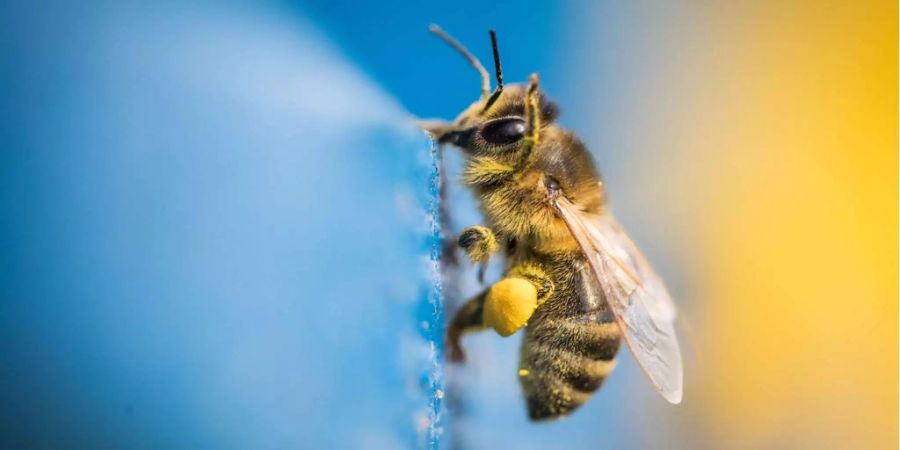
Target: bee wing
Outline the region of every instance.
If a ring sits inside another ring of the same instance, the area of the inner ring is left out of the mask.
[[[607,302],[623,332],[627,344],[639,365],[665,399],[674,404],[680,403],[682,396],[683,374],[681,354],[674,328],[676,309],[662,281],[630,239],[611,215],[589,216],[577,209],[574,204],[561,196],[556,201],[556,205],[569,229],[587,258],[592,272],[595,276]]]
[[[661,320],[674,322],[677,316],[677,308],[660,276],[655,271],[633,241],[624,231],[611,212],[595,217],[591,223],[595,225],[602,235],[607,237],[613,248],[610,250],[617,250],[616,259],[632,270],[631,274],[636,276],[644,290],[650,296],[647,306],[653,314]]]

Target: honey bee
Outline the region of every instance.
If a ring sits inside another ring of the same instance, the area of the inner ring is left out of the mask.
[[[437,121],[423,122],[423,126],[440,145],[448,144],[459,148],[466,157],[461,181],[475,193],[487,225],[465,228],[457,241],[473,263],[486,264],[493,252],[504,251],[506,264],[504,277],[463,304],[449,324],[447,334],[448,358],[455,362],[465,359],[460,342],[463,333],[489,328],[506,337],[525,327],[518,372],[530,419],[535,421],[563,417],[573,412],[596,392],[613,369],[622,338],[643,371],[663,397],[674,405],[681,402],[683,377],[681,353],[674,329],[676,309],[663,283],[608,209],[605,188],[588,149],[572,132],[557,126],[558,107],[541,93],[537,74],[532,74],[528,84],[504,86],[496,37],[490,30],[497,87],[491,92],[489,74],[475,57],[440,28],[432,24],[430,30],[464,56],[482,77],[481,97],[451,122]]]

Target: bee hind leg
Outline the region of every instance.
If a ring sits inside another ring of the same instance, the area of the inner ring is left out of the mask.
[[[536,308],[548,298],[553,291],[553,284],[539,268],[528,266],[520,266],[513,270],[510,276],[505,277],[466,302],[457,312],[448,327],[446,342],[450,361],[461,362],[466,358],[460,342],[462,335],[466,332],[479,330],[490,327],[503,337],[509,336],[524,327]]]
[[[537,306],[538,302],[538,290],[533,283],[523,278],[513,277],[508,277],[502,279],[466,302],[457,312],[448,327],[446,343],[449,360],[455,362],[462,362],[466,358],[460,342],[462,335],[467,332],[480,330],[488,327],[493,329],[501,336],[508,337],[524,326]]]
[[[464,333],[483,329],[483,315],[485,298],[488,291],[486,290],[467,301],[456,313],[453,319],[449,324],[447,332],[446,345],[448,352],[448,359],[453,362],[464,362],[465,358],[465,353],[461,345],[461,338]]]

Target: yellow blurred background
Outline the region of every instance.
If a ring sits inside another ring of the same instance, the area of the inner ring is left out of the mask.
[[[813,2],[752,1],[693,3],[688,23],[668,33],[648,30],[644,48],[663,47],[663,51],[645,55],[657,68],[643,98],[623,100],[624,112],[614,119],[624,128],[623,148],[653,149],[627,170],[640,176],[619,186],[619,204],[652,198],[654,207],[636,214],[653,224],[654,238],[680,236],[667,253],[679,256],[669,264],[682,265],[687,314],[693,324],[699,361],[688,369],[685,407],[672,415],[688,441],[705,448],[897,448],[898,182],[897,2]]]

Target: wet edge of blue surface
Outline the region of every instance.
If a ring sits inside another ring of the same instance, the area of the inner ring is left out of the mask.
[[[422,386],[428,402],[427,424],[420,431],[421,438],[419,442],[419,448],[436,449],[440,447],[444,423],[444,367],[443,344],[444,326],[443,288],[441,282],[440,265],[443,241],[440,224],[440,195],[441,177],[439,160],[440,156],[439,147],[429,137],[428,142],[430,149],[430,173],[428,179],[428,194],[425,206],[429,223],[426,244],[429,251],[429,269],[428,284],[420,303],[418,322],[422,325],[423,336],[429,343],[429,358],[421,375]]]

